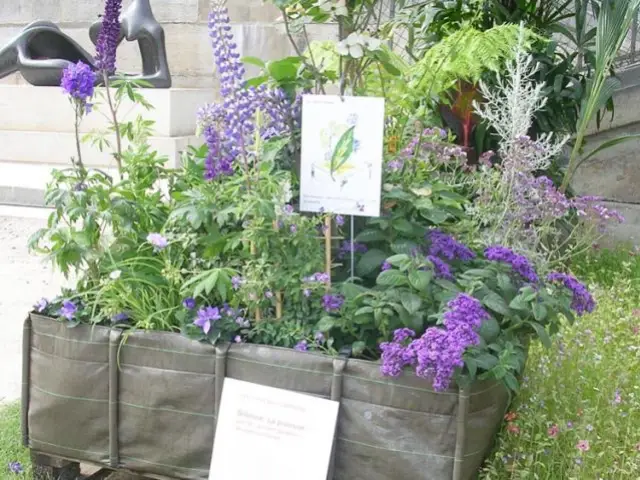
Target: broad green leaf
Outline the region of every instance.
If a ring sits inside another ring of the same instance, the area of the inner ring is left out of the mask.
[[[499,324],[495,318],[492,317],[483,321],[478,331],[479,335],[488,343],[495,341],[498,337],[500,333],[501,329]]]
[[[418,312],[422,305],[422,299],[417,295],[413,293],[409,292],[403,292],[400,297],[401,302],[403,306],[410,314],[414,314]]]
[[[329,316],[325,316],[317,323],[316,328],[319,331],[324,332],[328,332],[335,324],[335,318]]]
[[[482,303],[489,308],[495,312],[499,313],[503,315],[510,315],[510,311],[508,306],[503,298],[499,295],[494,292],[491,292],[482,299]]]
[[[433,271],[415,270],[408,273],[408,278],[410,283],[412,287],[419,291],[423,292],[427,291],[431,282],[433,278]]]
[[[547,348],[551,348],[551,341],[550,337],[548,333],[544,327],[538,323],[534,322],[527,322],[536,332],[543,345]]]
[[[243,63],[256,66],[262,68],[266,67],[265,66],[265,62],[259,58],[258,57],[250,56],[246,56],[241,59]]]
[[[361,231],[356,237],[355,240],[359,242],[364,242],[364,243],[380,241],[384,240],[386,238],[383,232],[379,230],[375,229],[369,229]]]
[[[542,303],[534,302],[533,301],[532,308],[534,316],[534,317],[537,321],[542,322],[547,316],[547,309]]]
[[[387,286],[397,286],[406,285],[408,282],[407,278],[403,274],[398,271],[394,270],[387,270],[389,271],[384,271],[379,274],[376,281],[378,285]]]
[[[394,266],[399,267],[406,263],[410,261],[410,257],[406,254],[396,254],[386,259],[387,262]]]
[[[387,256],[385,253],[380,250],[376,249],[371,249],[366,252],[359,260],[356,266],[356,271],[359,276],[363,277],[380,270],[382,263],[386,260]]]
[[[363,353],[366,347],[366,345],[364,341],[357,341],[352,344],[351,351],[352,349],[352,355],[357,357]]]
[[[342,294],[348,299],[353,299],[360,295],[369,291],[366,287],[352,282],[346,282],[342,284],[341,289]]]
[[[343,133],[337,143],[331,159],[330,168],[330,173],[332,177],[349,159],[353,151],[354,135],[355,126],[352,126]]]

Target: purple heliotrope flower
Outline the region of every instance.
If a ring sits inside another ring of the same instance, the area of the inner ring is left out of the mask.
[[[339,295],[327,294],[323,296],[323,308],[329,313],[338,311],[342,306],[344,302],[344,298]]]
[[[59,313],[59,315],[68,319],[68,320],[72,320],[74,318],[75,314],[77,311],[77,307],[72,301],[66,300],[63,303]]]
[[[15,461],[9,463],[8,466],[9,471],[15,474],[19,474],[23,473],[24,470],[20,462]]]
[[[305,340],[300,340],[294,347],[294,349],[301,352],[305,352],[308,351],[308,342]]]
[[[75,64],[70,64],[64,69],[61,81],[61,86],[66,94],[83,106],[87,110],[88,105],[88,100],[93,97],[94,91],[95,74],[90,66],[80,61]]]
[[[48,306],[49,304],[48,300],[45,298],[41,298],[34,306],[34,310],[39,313],[43,313]]]
[[[183,304],[184,308],[191,310],[195,308],[196,304],[196,302],[194,298],[190,297],[183,299],[182,306]]]
[[[448,280],[452,280],[454,278],[449,264],[437,257],[432,255],[427,256],[427,258],[433,265],[435,274],[437,278]]]
[[[517,254],[507,247],[495,245],[487,248],[484,253],[486,259],[493,261],[505,263],[509,264],[515,272],[519,274],[522,278],[531,283],[537,283],[539,279],[537,274],[533,266],[525,256]]]
[[[561,283],[572,292],[573,296],[571,307],[579,317],[587,313],[594,312],[596,305],[595,301],[585,285],[572,276],[571,275],[559,272],[552,272],[547,277],[547,281]]]
[[[450,261],[455,260],[468,261],[474,259],[476,256],[474,252],[465,245],[459,242],[454,238],[438,229],[434,229],[429,231],[426,235],[427,238],[431,243],[429,247],[428,254],[435,257],[439,257]]]
[[[108,75],[114,74],[116,69],[116,54],[121,26],[119,19],[122,5],[122,0],[105,0],[105,8],[101,27],[96,44],[96,67]]]
[[[154,249],[158,251],[163,249],[168,246],[168,241],[165,237],[158,233],[149,233],[146,239],[150,244],[154,246]]]
[[[415,366],[417,376],[431,379],[433,387],[436,391],[445,390],[449,385],[457,368],[464,367],[463,355],[467,347],[479,344],[479,337],[476,331],[484,320],[488,319],[489,315],[478,300],[466,294],[459,294],[446,305],[448,309],[443,316],[444,328],[438,327],[428,328],[421,338],[413,340],[416,333],[409,329],[399,329],[394,332],[394,338],[392,342],[386,342],[380,345],[382,353],[381,374],[388,376],[399,376],[406,366]]]
[[[198,326],[201,327],[204,333],[208,334],[211,328],[212,324],[219,320],[221,317],[220,311],[218,307],[213,307],[209,306],[201,309],[197,312],[197,317],[193,323]]]

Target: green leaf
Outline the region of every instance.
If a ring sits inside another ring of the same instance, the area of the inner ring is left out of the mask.
[[[483,304],[495,312],[507,316],[511,313],[508,306],[503,298],[499,295],[494,292],[489,292],[482,300]]]
[[[361,355],[364,351],[366,347],[366,345],[364,341],[357,341],[352,344],[351,350],[352,348],[352,354],[353,356],[357,356]]]
[[[517,379],[511,372],[507,372],[505,375],[503,380],[507,387],[511,390],[515,392],[516,392],[520,389],[519,383]]]
[[[391,249],[394,253],[399,254],[405,254],[410,255],[419,248],[415,242],[407,240],[400,240],[391,244]]]
[[[355,317],[371,313],[373,313],[374,310],[373,307],[367,306],[363,307],[362,307],[355,312],[354,315]]]
[[[387,262],[396,267],[400,267],[408,262],[410,262],[410,257],[406,254],[396,254],[386,259]]]
[[[353,299],[364,293],[368,292],[370,290],[365,287],[361,285],[351,282],[346,282],[342,284],[341,289],[342,294],[344,295],[346,299]]]
[[[332,328],[335,326],[335,322],[336,320],[334,317],[326,316],[322,318],[321,318],[319,322],[317,323],[316,328],[319,331],[323,332],[327,332]]]
[[[357,275],[363,277],[380,270],[382,263],[386,260],[387,256],[385,253],[380,250],[376,249],[371,249],[366,252],[359,260],[356,266],[356,271]]]
[[[362,231],[356,236],[355,240],[358,242],[362,242],[366,243],[380,241],[385,240],[386,237],[382,231],[375,229],[368,229]]]
[[[399,218],[392,221],[392,227],[396,230],[402,233],[410,235],[413,233],[414,229],[413,224],[407,220],[403,218]]]
[[[400,286],[408,284],[407,278],[403,274],[398,271],[394,270],[388,270],[380,273],[377,278],[376,283],[383,286]]]
[[[422,299],[417,295],[413,293],[409,292],[403,292],[400,297],[400,300],[404,308],[411,314],[417,313],[420,309],[422,305]]]
[[[410,283],[412,287],[419,291],[423,292],[427,291],[431,282],[433,278],[433,271],[416,270],[409,272],[408,277]]]
[[[483,370],[488,371],[494,368],[498,363],[498,359],[494,356],[488,353],[482,353],[475,358],[478,368]]]
[[[628,141],[640,139],[640,134],[632,134],[630,135],[623,135],[603,142],[597,147],[581,159],[580,164],[585,162],[602,151],[617,145],[624,143]]]
[[[349,159],[353,151],[355,125],[345,131],[340,138],[337,143],[332,156],[330,166],[330,173],[332,177]]]
[[[265,66],[265,62],[259,58],[258,57],[250,56],[245,56],[240,60],[244,63],[249,65],[253,65],[262,68],[266,67]]]
[[[509,307],[516,310],[525,311],[529,311],[529,305],[524,299],[522,295],[518,295],[510,302]]]
[[[535,302],[532,304],[532,308],[534,316],[534,317],[538,322],[542,322],[547,316],[547,308],[541,303]]]
[[[280,60],[272,61],[267,64],[267,69],[270,75],[278,82],[289,79],[294,79],[297,77],[298,67],[301,61],[300,57],[288,57]]]
[[[497,339],[500,334],[501,330],[500,326],[496,319],[492,317],[488,319],[483,321],[478,331],[479,335],[488,343],[491,343]]]
[[[550,348],[552,344],[550,337],[548,333],[544,327],[538,323],[534,322],[526,322],[534,329],[542,343],[546,348]]]

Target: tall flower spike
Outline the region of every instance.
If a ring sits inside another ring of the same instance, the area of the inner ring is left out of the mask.
[[[96,44],[96,65],[99,70],[110,75],[114,74],[116,70],[116,53],[120,32],[121,25],[119,20],[122,4],[122,0],[105,0],[105,8],[100,31]]]

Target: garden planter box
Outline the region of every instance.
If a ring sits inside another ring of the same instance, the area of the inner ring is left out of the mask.
[[[408,373],[397,379],[382,378],[376,363],[266,346],[243,344],[213,346],[190,340],[178,334],[155,332],[126,333],[120,330],[82,325],[72,328],[50,318],[31,314],[24,325],[23,440],[33,451],[55,457],[136,471],[150,477],[192,480],[207,480],[215,429],[215,423],[225,377],[291,390],[340,401],[341,405],[330,477],[336,480],[444,479],[465,480],[472,478],[491,446],[507,405],[508,395],[501,383],[479,382],[469,391],[454,389],[440,393],[431,390],[428,382]]]

